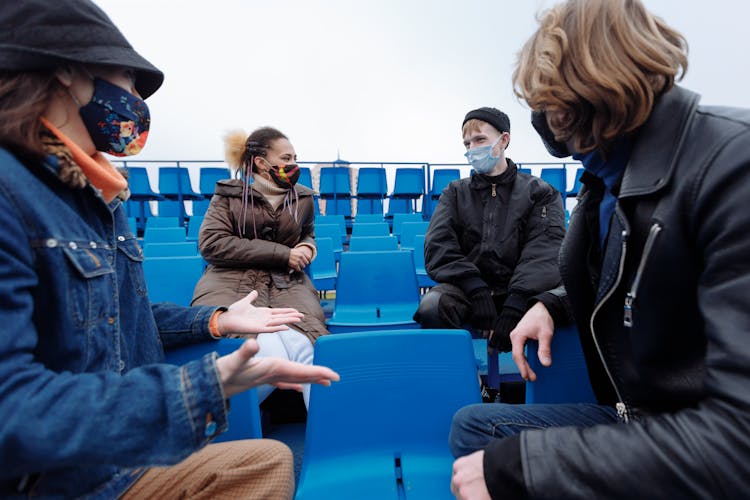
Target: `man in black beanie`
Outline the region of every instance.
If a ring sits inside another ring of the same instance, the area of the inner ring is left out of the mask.
[[[462,124],[462,134],[467,158],[476,175],[451,182],[442,193],[425,238],[425,263],[428,274],[438,284],[424,296],[414,317],[424,328],[462,328],[467,324],[489,335],[489,345],[506,352],[511,350],[509,334],[527,309],[527,299],[558,284],[560,279],[557,263],[558,250],[564,235],[564,213],[561,196],[553,187],[538,178],[518,171],[517,167],[504,153],[510,141],[510,121],[506,114],[494,108],[483,107],[467,113]]]

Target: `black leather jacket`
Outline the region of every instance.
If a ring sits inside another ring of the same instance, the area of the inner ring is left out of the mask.
[[[637,136],[621,185],[599,276],[591,276],[592,241],[586,220],[592,189],[582,189],[561,252],[561,272],[567,295],[560,289],[541,298],[559,322],[565,310],[576,317],[592,383],[601,403],[617,404],[627,424],[573,430],[564,428],[525,432],[520,437],[525,486],[530,497],[581,498],[733,498],[750,496],[750,209],[750,110],[698,106],[698,96],[677,86],[658,100],[653,113]]]
[[[516,165],[508,158],[508,170],[490,181],[488,177],[480,175],[453,181],[443,190],[425,238],[425,261],[427,273],[438,283],[451,283],[467,291],[487,284],[497,295],[515,294],[526,299],[560,284],[557,262],[560,244],[564,236],[564,214],[561,196],[553,187],[540,179],[517,171]]]

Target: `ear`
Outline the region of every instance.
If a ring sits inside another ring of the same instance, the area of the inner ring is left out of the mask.
[[[501,144],[505,143],[504,144],[503,149],[507,150],[508,147],[510,142],[510,133],[508,132],[503,132],[503,138],[500,143]]]
[[[64,86],[69,88],[73,82],[73,71],[72,66],[67,65],[58,68],[54,73],[57,80]]]
[[[262,171],[267,170],[267,168],[264,164],[265,160],[264,158],[259,156],[255,156],[254,159],[254,165],[257,170]]]

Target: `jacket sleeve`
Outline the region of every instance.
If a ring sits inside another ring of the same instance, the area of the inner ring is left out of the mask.
[[[425,267],[428,274],[433,280],[439,283],[449,283],[459,286],[467,293],[482,286],[487,286],[482,279],[480,271],[467,257],[461,248],[456,228],[460,223],[457,211],[457,196],[456,187],[459,183],[451,183],[442,193],[437,206],[431,218],[425,238]]]
[[[199,235],[199,250],[204,259],[211,264],[223,267],[232,267],[236,268],[251,267],[270,269],[287,269],[289,261],[290,248],[282,244],[257,238],[242,238],[238,236],[234,221],[230,211],[229,198],[219,195],[214,195],[205,216]],[[248,212],[248,217],[253,216]]]
[[[39,339],[33,321],[35,288],[45,285],[39,282],[25,224],[5,193],[0,194],[0,311],[3,332],[0,336],[0,411],[2,422],[0,429],[0,480],[67,467],[108,464],[124,466],[176,464],[226,428],[227,409],[215,365],[215,353],[180,367],[163,364],[154,364],[135,368],[121,375],[115,372],[80,373],[52,371],[36,359],[35,352]]]
[[[169,303],[152,303],[151,308],[163,346],[166,349],[188,344],[211,341],[216,339],[209,332],[209,323],[213,313],[222,308],[210,306],[203,306],[185,307]]]
[[[300,241],[294,246],[304,245],[309,246],[313,252],[313,260],[317,254],[317,248],[314,235],[314,209],[312,197],[305,197],[302,202],[310,205],[300,212],[311,215],[307,219],[302,222]]]
[[[565,234],[565,216],[561,196],[555,189],[545,183],[533,180],[531,186],[532,192],[531,197],[534,201],[526,221],[520,257],[512,275],[509,285],[509,295],[516,295],[527,299],[534,295],[553,288],[560,284],[559,258],[559,249]]]
[[[595,498],[730,498],[746,495],[750,488],[750,296],[750,212],[746,208],[750,194],[750,161],[739,162],[737,158],[747,158],[747,134],[714,159],[706,176],[684,202],[687,220],[691,221],[691,238],[701,259],[696,290],[706,340],[704,386],[705,398],[694,406],[625,424],[579,428],[556,428],[523,432],[520,436],[524,480],[530,497]],[[495,455],[491,458],[498,467],[503,467],[504,456]]]

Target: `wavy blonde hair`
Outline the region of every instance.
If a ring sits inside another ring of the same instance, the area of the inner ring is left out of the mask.
[[[571,141],[572,149],[583,153],[598,149],[606,149],[609,142],[617,137],[635,130],[647,120],[657,97],[672,87],[676,79],[681,79],[687,68],[687,42],[681,34],[647,11],[639,0],[568,0],[543,13],[539,19],[540,26],[521,50],[513,77],[514,92],[536,111],[544,111],[556,140],[563,142]]]

